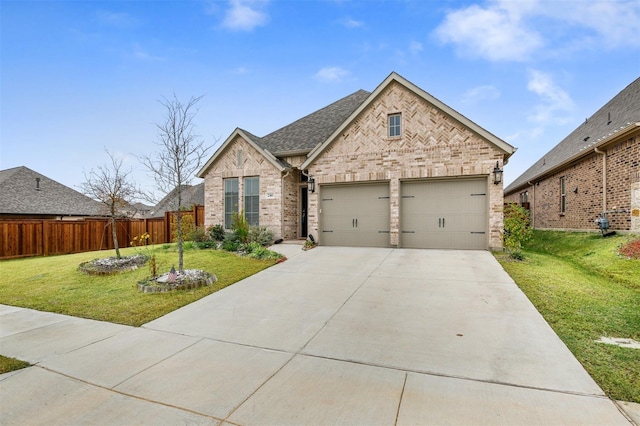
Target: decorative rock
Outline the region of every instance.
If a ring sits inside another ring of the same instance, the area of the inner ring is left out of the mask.
[[[144,293],[162,293],[175,290],[194,289],[205,286],[211,285],[218,280],[215,275],[199,270],[185,270],[182,274],[178,274],[175,282],[168,282],[168,274],[164,274],[158,277],[139,282],[138,285],[138,290]]]

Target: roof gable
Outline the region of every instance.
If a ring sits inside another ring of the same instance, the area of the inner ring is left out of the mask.
[[[328,148],[347,127],[388,87],[394,82],[398,83],[417,95],[427,102],[434,106],[461,123],[472,131],[478,134],[501,150],[505,155],[505,163],[516,149],[504,141],[478,125],[417,86],[402,77],[393,71],[359,106],[328,138],[324,140],[322,144],[318,145],[309,153],[308,158],[302,165],[301,168],[307,168],[324,150]]]
[[[204,178],[208,170],[220,156],[234,141],[238,136],[245,140],[250,145],[270,162],[274,167],[283,172],[287,167],[281,161],[268,151],[262,148],[262,147],[258,142],[260,138],[243,129],[236,128],[232,133],[216,151],[212,156],[196,175],[197,177]]]
[[[102,215],[104,210],[102,204],[73,189],[61,184],[26,167],[22,166],[0,171],[0,214],[45,215],[72,216],[91,216]]]
[[[567,136],[522,174],[518,177],[505,189],[506,193],[514,190],[565,164],[591,152],[596,148],[610,142],[611,138],[630,128],[640,126],[640,78],[638,78],[619,93]]]

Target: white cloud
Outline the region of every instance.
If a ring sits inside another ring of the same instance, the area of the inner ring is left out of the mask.
[[[555,84],[551,75],[542,72],[537,70],[530,70],[530,76],[527,89],[541,97],[541,102],[535,108],[535,114],[529,116],[528,118],[532,121],[540,123],[566,123],[569,118],[568,113],[572,112],[574,108],[574,103],[569,94]]]
[[[147,61],[159,61],[167,59],[160,56],[153,55],[146,50],[138,43],[133,43],[132,48],[132,56],[138,60]]]
[[[462,102],[467,104],[474,103],[485,100],[491,100],[496,99],[500,97],[500,92],[495,86],[489,85],[483,85],[471,89],[466,92],[463,96]]]
[[[268,19],[267,15],[263,10],[267,3],[266,1],[252,0],[231,0],[229,9],[227,9],[223,23],[224,27],[234,30],[243,31],[250,31],[259,26],[265,25]]]
[[[543,45],[541,37],[534,31],[527,29],[520,16],[520,10],[514,11],[503,8],[498,4],[487,8],[474,5],[449,13],[442,24],[436,30],[436,34],[442,42],[455,44],[461,53],[474,57],[479,57],[494,61],[523,61],[529,59],[532,53]]]
[[[416,55],[420,54],[423,50],[423,46],[422,43],[416,41],[412,41],[409,46],[409,50],[412,55]]]
[[[109,26],[121,29],[127,29],[132,28],[137,26],[139,22],[136,18],[126,13],[118,12],[114,12],[105,10],[101,10],[97,12],[97,16],[99,23]]]
[[[444,20],[435,30],[435,34],[442,42],[454,45],[460,54],[471,57],[477,57],[492,61],[527,61],[544,47],[547,54],[560,54],[564,51],[579,49],[608,49],[640,46],[637,25],[631,24],[640,21],[640,0],[584,0],[562,1],[530,0],[489,0],[484,5],[474,4],[447,13]]]
[[[364,26],[364,22],[353,19],[349,17],[348,17],[341,20],[340,23],[344,26],[348,28],[360,28]]]
[[[349,75],[349,72],[339,67],[324,67],[317,72],[314,77],[319,80],[325,82],[339,82],[345,77]]]

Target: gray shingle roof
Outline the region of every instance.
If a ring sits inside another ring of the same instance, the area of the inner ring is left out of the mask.
[[[277,156],[282,153],[300,151],[309,151],[319,144],[325,141],[368,97],[371,93],[364,90],[360,90],[331,104],[292,123],[261,138],[255,138],[254,142],[264,149]]]
[[[59,183],[23,166],[0,171],[0,214],[39,215],[74,216],[98,216],[103,214],[103,205],[75,190]],[[38,184],[36,178],[40,179]]]
[[[504,190],[506,194],[533,180],[573,158],[579,156],[581,152],[592,151],[601,140],[632,123],[640,122],[640,77],[624,89],[577,128],[515,180]]]
[[[182,198],[181,203],[183,207],[189,207],[195,205],[204,205],[204,182],[197,185],[183,185],[181,194]],[[177,188],[175,188],[165,196],[156,206],[152,208],[151,217],[162,217],[166,211],[177,211]]]

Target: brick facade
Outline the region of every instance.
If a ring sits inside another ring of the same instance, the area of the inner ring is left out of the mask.
[[[610,222],[611,230],[640,232],[640,131],[622,140],[616,140],[598,150],[606,154],[600,154],[592,150],[585,156],[524,188],[505,196],[505,202],[520,203],[520,194],[527,190],[534,227],[540,229],[598,230],[595,220],[604,210],[609,211],[606,216]],[[560,180],[563,176],[565,180],[566,197],[564,214],[560,210]],[[606,198],[602,195],[606,179]],[[606,178],[602,173],[606,167]]]
[[[317,236],[319,227],[318,206],[322,185],[335,183],[384,181],[390,183],[391,225],[390,246],[397,246],[399,242],[400,216],[400,181],[412,179],[426,179],[468,176],[486,176],[488,180],[497,162],[502,166],[503,153],[484,139],[398,83],[392,83],[349,125],[308,169],[320,188],[315,194],[309,194],[309,232]],[[502,248],[501,231],[503,227],[502,214],[502,184],[497,185],[489,184],[489,230],[488,247],[495,249]],[[388,138],[387,133],[387,116],[398,112],[402,114],[402,137]]]

